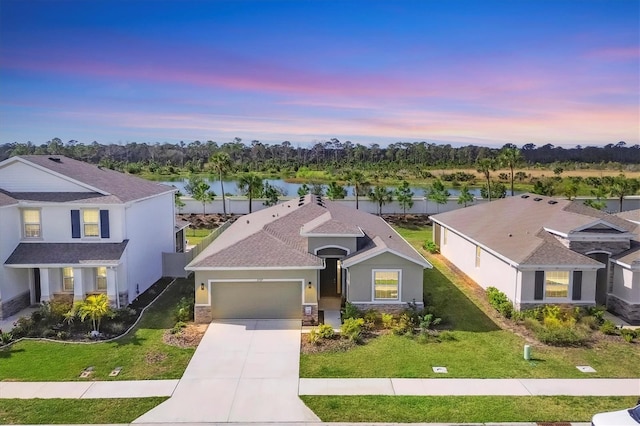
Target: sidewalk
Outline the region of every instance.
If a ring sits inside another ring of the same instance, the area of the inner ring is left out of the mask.
[[[350,395],[461,396],[556,396],[560,395],[577,396],[640,396],[640,378],[627,379],[434,379],[299,379],[298,395]],[[0,398],[64,398],[79,399],[102,398],[130,398],[160,396],[171,396],[181,380],[67,382],[0,382]]]

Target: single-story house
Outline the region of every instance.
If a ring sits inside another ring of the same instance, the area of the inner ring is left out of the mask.
[[[445,257],[483,288],[493,286],[505,293],[517,309],[526,309],[545,304],[602,305],[632,323],[640,323],[640,215],[637,211],[615,216],[589,207],[578,201],[561,200],[534,194],[524,194],[432,216],[434,226],[433,239]]]
[[[423,269],[432,267],[420,254],[380,217],[312,195],[307,195],[241,217],[184,268],[195,273],[195,314],[197,322],[208,322],[213,319],[272,318],[301,319],[305,325],[318,323],[323,306],[348,301],[361,308],[373,308],[389,311],[397,311],[405,308],[410,301],[423,306]]]

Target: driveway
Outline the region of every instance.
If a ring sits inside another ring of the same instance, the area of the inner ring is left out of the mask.
[[[211,323],[171,398],[134,421],[134,423],[236,422],[297,422],[320,421],[298,397],[300,338],[300,320],[229,320]]]

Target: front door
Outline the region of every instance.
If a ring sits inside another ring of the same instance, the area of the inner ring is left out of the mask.
[[[34,302],[35,304],[39,304],[41,300],[41,288],[40,273],[40,269],[38,268],[34,268],[33,270],[34,282]]]
[[[603,263],[605,267],[597,270],[596,281],[596,291],[595,300],[597,305],[605,306],[607,302],[608,273],[609,259],[609,255],[606,253],[596,253],[589,256],[599,262]]]
[[[338,288],[338,258],[325,258],[325,269],[320,271],[320,297],[339,297]]]

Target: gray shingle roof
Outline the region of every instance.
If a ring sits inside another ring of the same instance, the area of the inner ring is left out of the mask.
[[[128,202],[168,192],[175,191],[174,187],[165,185],[100,167],[59,155],[27,155],[16,157],[85,184],[104,192],[114,197],[120,202]],[[49,158],[56,158],[60,161],[54,161]]]
[[[632,210],[618,213],[615,214],[616,216],[624,219],[627,220],[635,222],[640,223],[640,209],[634,209],[636,210]]]
[[[18,200],[13,197],[9,194],[3,191],[0,191],[0,207],[5,206],[13,205],[18,203]]]
[[[640,242],[636,240],[637,241],[631,241],[631,245],[630,249],[616,256],[613,256],[612,259],[630,266],[635,269],[636,268],[640,268]]]
[[[4,265],[80,265],[84,264],[117,265],[127,245],[128,239],[120,243],[20,243],[6,261]]]
[[[560,200],[534,194],[525,194],[527,198],[521,196],[511,197],[456,210],[432,216],[432,220],[463,234],[514,263],[536,265],[544,264],[563,265],[593,265],[593,260],[577,253],[548,238],[556,239],[541,230],[545,229],[566,234],[577,228],[589,225],[601,220],[632,233],[635,227],[632,223],[589,207],[578,201]]]
[[[314,197],[306,196],[304,204],[300,205],[297,199],[279,204],[242,217],[235,222],[187,266],[187,269],[198,268],[227,268],[250,267],[260,268],[295,267],[322,268],[323,263],[322,259],[308,252],[307,237],[301,234],[302,229],[311,228],[314,234],[320,227],[334,235],[341,234],[350,236],[361,229],[372,242],[364,247],[358,253],[370,250],[390,250],[427,267],[431,265],[404,240],[380,217],[329,201],[323,201],[323,206],[317,205]],[[378,235],[385,244],[377,245],[373,241]]]

